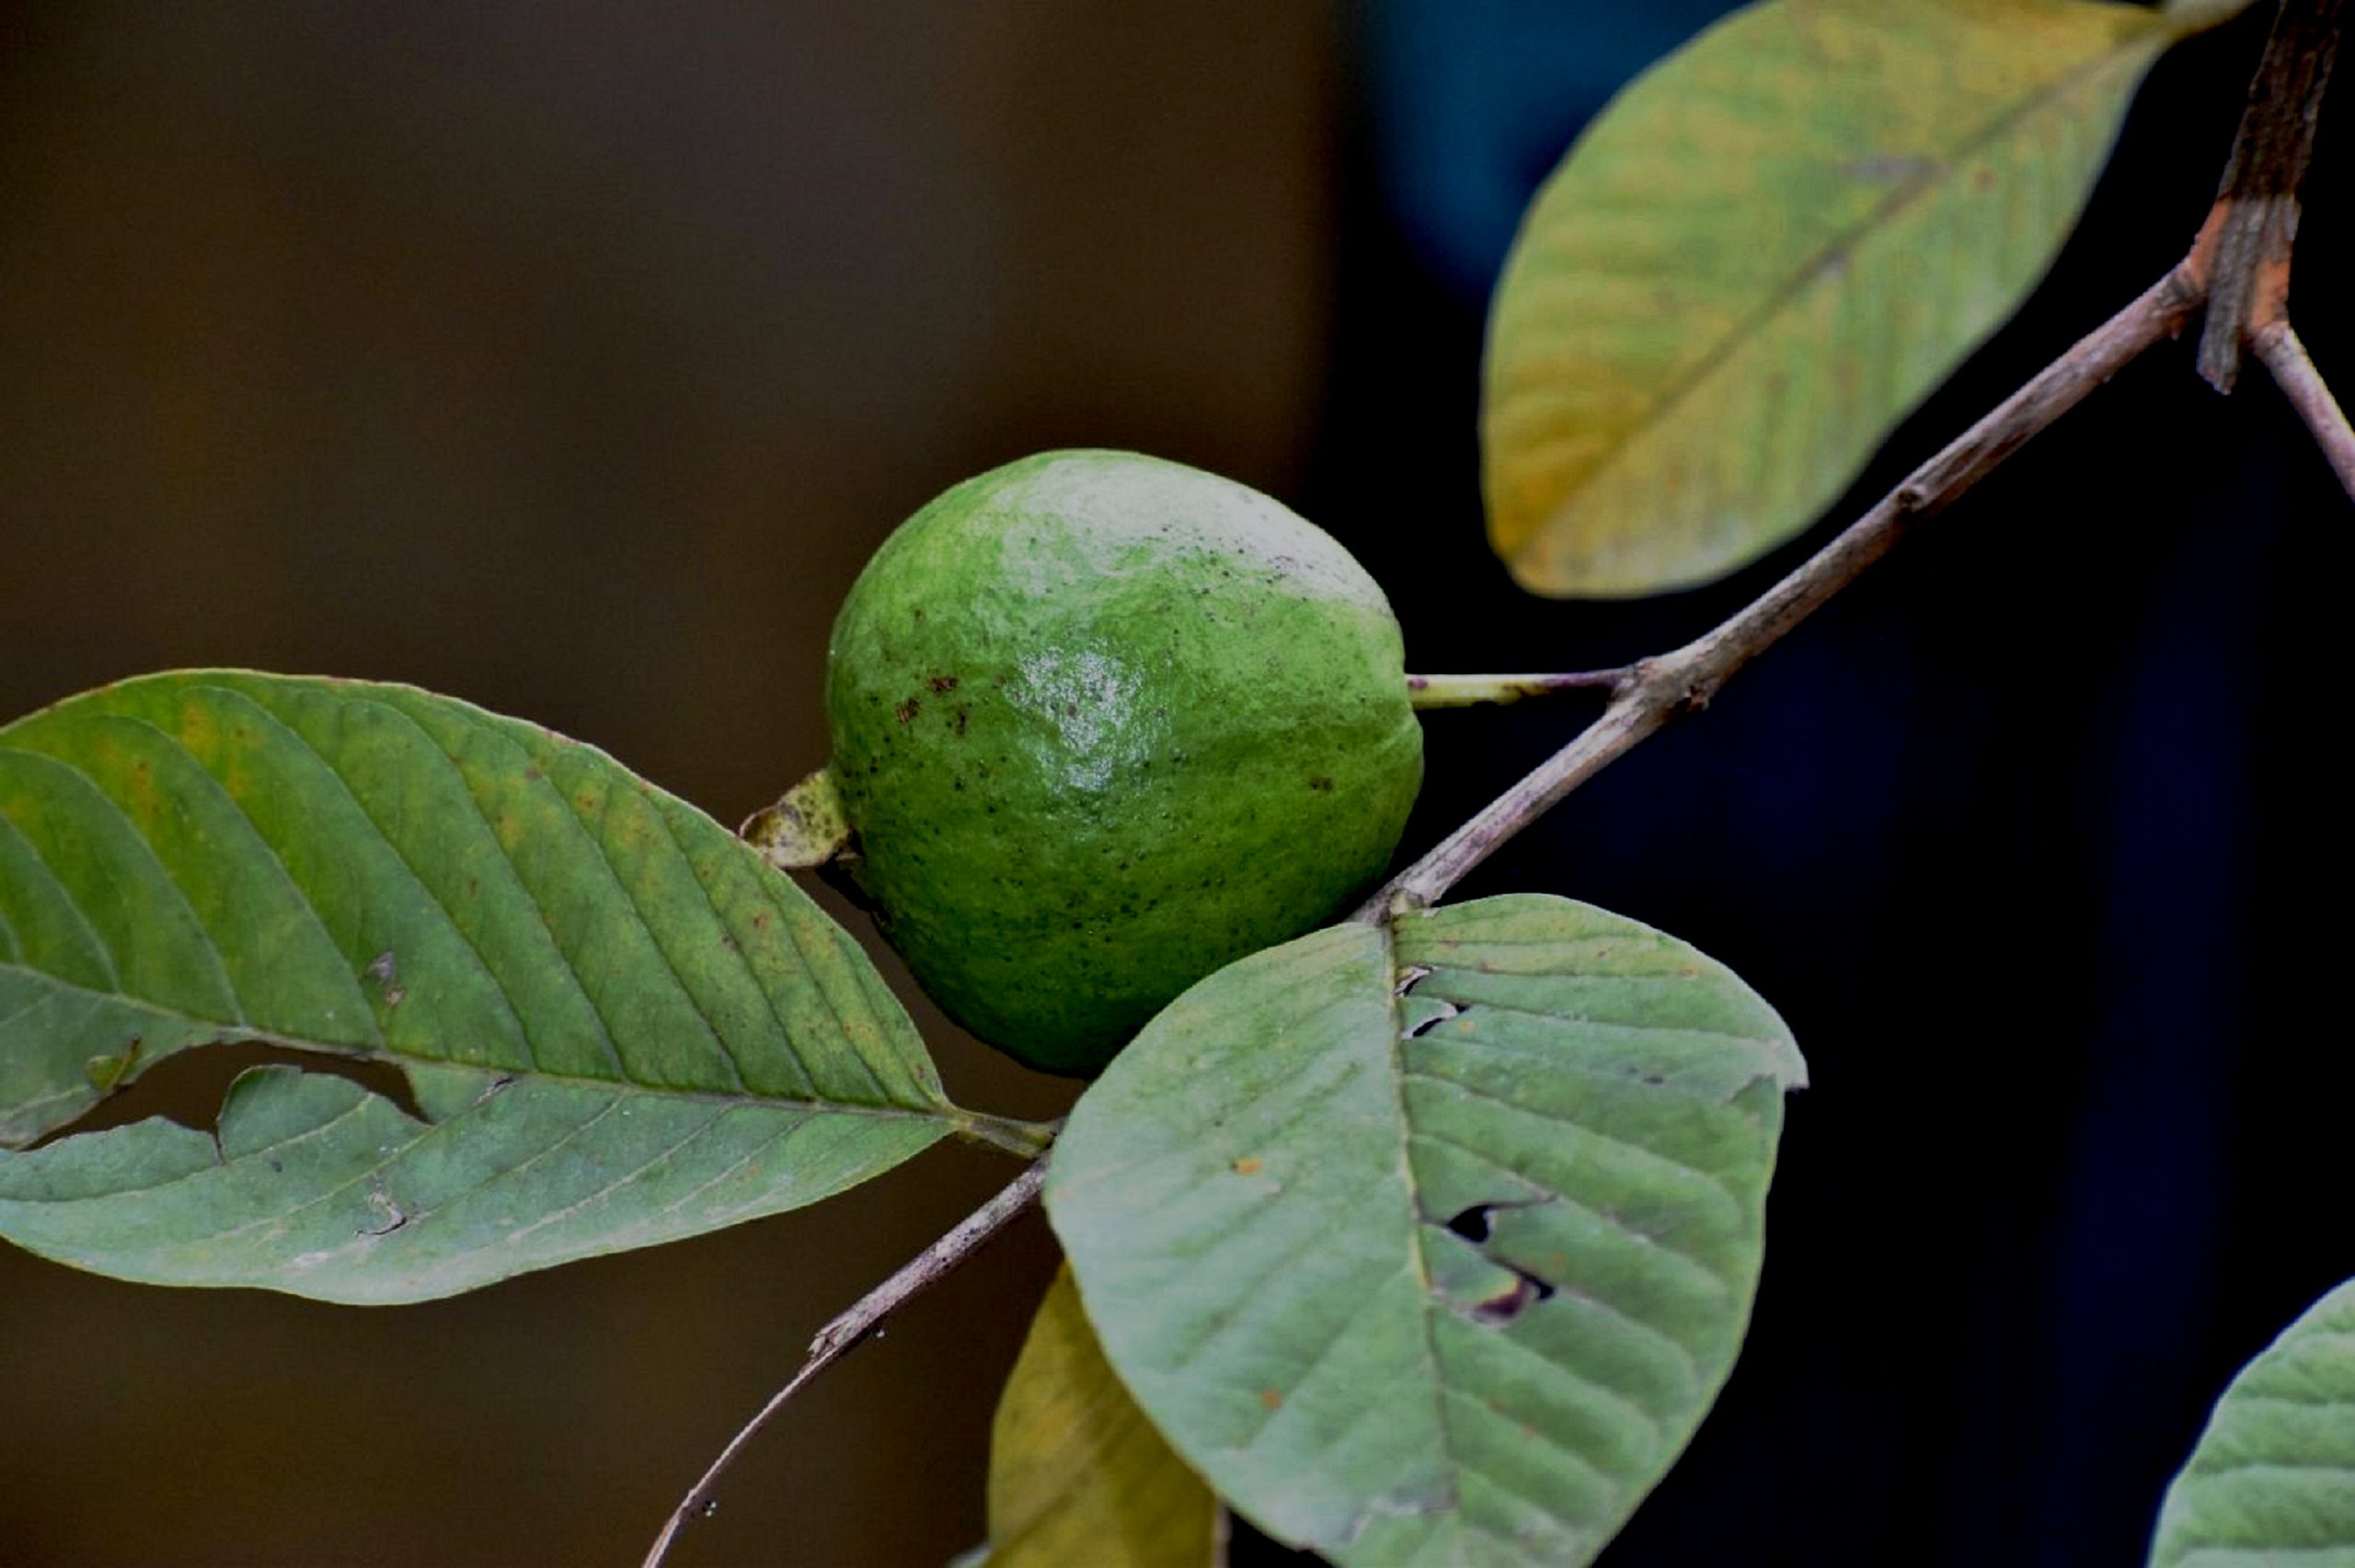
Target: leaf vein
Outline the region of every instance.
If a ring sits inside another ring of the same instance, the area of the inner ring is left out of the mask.
[[[767,1150],[808,1127],[819,1116],[832,1113],[821,1111],[810,1113],[780,1127],[767,1139],[746,1151],[721,1170],[656,1212],[668,1217],[740,1172]],[[708,1126],[716,1126],[720,1118],[716,1117]]]
[[[1443,1504],[1450,1513],[1461,1509],[1461,1462],[1447,1437],[1444,1378],[1436,1335],[1430,1268],[1423,1239],[1421,1205],[1410,1152],[1415,1125],[1407,1102],[1407,1042],[1401,1014],[1396,928],[1388,920],[1379,926],[1381,978],[1386,1013],[1386,1047],[1391,1072],[1391,1100],[1395,1119],[1396,1176],[1406,1212],[1407,1267],[1422,1309],[1417,1314],[1425,1367],[1432,1387],[1432,1414],[1445,1473]]]
[[[1347,1338],[1371,1309],[1385,1299],[1381,1287],[1364,1289],[1334,1329],[1291,1378],[1286,1402],[1307,1386],[1318,1368]],[[1259,1401],[1259,1412],[1246,1436],[1230,1446],[1239,1450],[1250,1448],[1284,1407],[1281,1403],[1270,1408]],[[1329,1450],[1349,1429],[1346,1425],[1327,1434],[1317,1451]],[[1379,1400],[1357,1402],[1361,1409]]]
[[[700,1137],[729,1114],[728,1107],[719,1107],[659,1152],[579,1197],[511,1231],[502,1238],[502,1244],[511,1244],[531,1234],[571,1217],[591,1204],[631,1184],[644,1179],[647,1173]],[[528,1160],[493,1178],[455,1195],[437,1207],[418,1216],[448,1210],[454,1203],[477,1195],[532,1162]],[[603,1110],[541,1152],[551,1152],[602,1120],[606,1111]],[[607,1110],[618,1108],[618,1099]]]
[[[200,949],[212,960],[213,973],[242,1024],[247,1013],[216,944],[169,868],[131,817],[86,770],[74,761],[45,752],[19,752],[18,755],[36,756],[78,781],[126,830],[132,841],[137,844],[178,899],[190,927],[198,933]],[[96,922],[90,921],[66,882],[25,835],[18,836],[54,881],[69,905],[81,914],[86,926],[96,934]],[[101,935],[100,951],[109,956],[111,981],[119,988],[122,983],[117,956]]]
[[[891,1096],[858,1046],[841,1006],[810,961],[798,924],[780,903],[773,887],[761,884],[763,895],[814,990],[835,1020],[836,1027],[850,1053],[880,1099],[889,1104]],[[814,1085],[818,1080],[788,1033],[788,1045]]]
[[[413,728],[432,753],[439,755],[488,838],[497,860],[513,879],[513,887],[536,916],[561,968],[598,1024],[601,1041],[615,1068],[617,1082],[635,1082],[602,1005],[582,977],[557,932],[547,910],[526,882],[500,841],[494,824],[477,798],[462,761],[410,715],[391,704],[362,698]],[[532,1052],[535,1071],[541,1059],[527,1032],[526,1047]]]
[[[589,844],[593,848],[613,886],[683,1000],[701,1024],[714,1049],[740,1090],[747,1089],[741,1061],[704,1004],[676,964],[646,913],[636,888],[623,875],[605,839],[612,823],[609,810],[593,830],[569,789],[555,789],[550,785]],[[640,794],[639,801],[659,815],[659,809]]]
[[[121,971],[115,954],[52,866],[4,808],[0,810],[0,829],[5,829],[48,877],[59,899],[73,917],[106,971],[109,984],[120,988]],[[9,749],[0,750],[0,756],[45,757],[45,753],[36,753]]]
[[[1434,1132],[1418,1129],[1414,1136],[1458,1150],[1547,1193],[1552,1200],[1571,1207],[1640,1244],[1683,1261],[1705,1275],[1721,1290],[1732,1288],[1727,1277],[1699,1255],[1665,1240],[1634,1229],[1617,1218],[1553,1186],[1549,1182],[1520,1170],[1475,1147]]]
[[[1404,1078],[1447,1086],[1471,1098],[1496,1104],[1521,1115],[1575,1130],[1605,1145],[1626,1151],[1643,1162],[1663,1167],[1683,1175],[1694,1177],[1738,1204],[1740,1196],[1718,1174],[1650,1147],[1610,1132],[1566,1111],[1535,1107],[1445,1074],[1418,1069],[1401,1070]]]
[[[266,721],[279,728],[297,746],[316,759],[359,814],[375,829],[376,836],[419,892],[431,904],[464,945],[500,998],[514,1024],[532,1068],[537,1071],[541,1060],[529,1024],[502,977],[484,955],[478,944],[440,893],[424,879],[405,850],[383,822],[379,820],[342,770],[303,733],[259,702],[246,698]],[[366,705],[390,715],[415,730],[431,744],[431,739],[406,715],[386,704],[361,699]],[[231,691],[227,688],[206,688],[210,690]]]
[[[241,800],[180,739],[147,719],[126,715],[109,715],[110,718],[149,730],[173,751],[185,758],[200,775],[211,782],[220,796],[247,829],[316,933],[332,952],[343,951],[304,887],[297,880],[279,848],[271,842]],[[362,997],[361,1015],[367,1026],[366,1046],[380,1048],[385,1045],[384,1032]],[[217,692],[225,689],[205,687],[193,690]],[[273,723],[275,718],[249,703]]]

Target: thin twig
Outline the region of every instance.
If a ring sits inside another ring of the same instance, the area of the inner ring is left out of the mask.
[[[2350,498],[2355,498],[2355,429],[2314,364],[2291,324],[2284,319],[2259,329],[2250,346],[2270,372],[2295,411],[2304,420]]]
[[[1043,1157],[1026,1169],[1015,1181],[825,1326],[812,1339],[804,1366],[735,1435],[669,1516],[643,1562],[643,1568],[660,1568],[681,1528],[690,1518],[714,1511],[713,1492],[719,1479],[771,1419],[818,1374],[875,1332],[884,1318],[940,1280],[1039,1199],[1047,1168]]]
[[[2210,263],[2211,303],[2197,359],[2200,372],[2219,392],[2230,392],[2236,379],[2242,347],[2268,326],[2285,319],[2292,243],[2299,222],[2298,190],[2309,163],[2321,100],[2332,72],[2344,0],[2283,0],[2249,94],[2222,183],[2194,257]]]
[[[1633,666],[1595,670],[1538,674],[1409,675],[1407,679],[1410,705],[1418,710],[1504,704],[1580,690],[1614,692],[1633,674]]]
[[[1640,662],[1595,723],[1381,890],[1356,913],[1361,920],[1379,920],[1402,902],[1410,907],[1432,903],[1503,843],[1581,784],[1678,715],[1704,707],[1726,680],[1882,556],[1913,527],[1940,510],[2153,344],[2183,329],[2204,292],[2193,269],[2181,264],[2108,321],[2085,338],[1930,460],[1809,560],[1717,628],[1673,652]]]

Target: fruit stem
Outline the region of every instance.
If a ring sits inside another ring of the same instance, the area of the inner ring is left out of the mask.
[[[798,783],[776,804],[755,814],[739,830],[740,836],[754,846],[772,864],[782,870],[808,869],[823,865],[842,853],[853,836],[846,812],[831,769],[824,767]]]
[[[1626,681],[1633,671],[1629,666],[1596,670],[1561,673],[1407,675],[1410,706],[1419,710],[1515,703],[1524,699],[1587,690],[1613,692]]]

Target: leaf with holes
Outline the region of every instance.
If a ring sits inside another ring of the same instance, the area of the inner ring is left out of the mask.
[[[397,1301],[441,1296],[574,1258],[651,1244],[810,1203],[890,1167],[954,1130],[1023,1148],[1029,1132],[949,1104],[911,1023],[854,943],[798,889],[714,821],[582,744],[408,688],[227,671],[149,677],[83,695],[0,729],[0,1234],[52,1258],[126,1278],[188,1285],[254,1285],[341,1301]],[[396,1064],[408,1073],[417,1114],[343,1076],[271,1065],[237,1079],[211,1133],[157,1119],[34,1144],[162,1059],[221,1041],[256,1041]]]
[[[2075,223],[2142,76],[2167,42],[2230,8],[2208,3],[2177,12],[2074,0],[1765,0],[1720,22],[1634,82],[1588,128],[1533,204],[1504,270],[1491,313],[1485,374],[1484,460],[1491,543],[1526,589],[1571,597],[1639,594],[1713,579],[1796,534],[1842,492],[1900,420],[2026,298]]]
[[[2355,1279],[2325,1295],[2236,1377],[2217,1404],[2190,1458],[2165,1494],[2149,1561],[2153,1568],[2267,1568],[2294,1563],[2305,1568],[2348,1568],[2355,1563]]]
[[[980,1561],[994,1568],[1054,1568],[1084,1561],[1099,1568],[1209,1568],[1221,1558],[1220,1506],[1208,1487],[1172,1451],[1120,1386],[1085,1316],[1066,1265],[1041,1302],[997,1408],[992,1432],[988,1507],[990,1546]]]
[[[1266,1531],[1347,1563],[1584,1563],[1602,1547],[1687,1442],[1733,1364],[1762,1263],[1763,1207],[1786,1089],[1804,1081],[1798,1049],[1775,1013],[1721,966],[1642,924],[1556,897],[1511,896],[1320,932],[1223,968],[1171,1003],[1083,1096],[1053,1156],[1045,1198],[1109,1359],[1177,1451]]]

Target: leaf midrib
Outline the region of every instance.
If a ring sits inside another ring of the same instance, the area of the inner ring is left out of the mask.
[[[1447,1410],[1447,1384],[1437,1346],[1431,1276],[1424,1238],[1420,1187],[1414,1175],[1411,1149],[1414,1128],[1407,1103],[1407,1069],[1401,977],[1396,956],[1396,921],[1399,915],[1378,921],[1382,981],[1384,993],[1391,1088],[1397,1136],[1398,1172],[1406,1209],[1409,1270],[1417,1287],[1416,1310],[1432,1395],[1435,1433],[1445,1476],[1444,1515],[1462,1524],[1464,1464],[1457,1455]],[[1357,1519],[1352,1534],[1361,1531],[1373,1518],[1369,1513]]]
[[[262,1044],[312,1055],[385,1063],[398,1067],[416,1065],[479,1073],[487,1076],[642,1094],[671,1100],[749,1107],[798,1108],[818,1114],[858,1115],[946,1123],[953,1128],[1003,1125],[1003,1120],[943,1102],[937,1108],[867,1104],[802,1097],[662,1086],[626,1078],[603,1079],[537,1069],[519,1070],[398,1052],[388,1048],[359,1047],[288,1036],[240,1021],[225,1022],[194,1015],[127,994],[98,991],[20,963],[0,963],[0,974],[22,975],[63,991],[116,1003],[127,1003],[183,1024],[218,1032],[220,1038],[171,1053],[242,1043]],[[149,1063],[134,1062],[129,1083]]]
[[[1391,1079],[1398,1127],[1402,1185],[1407,1200],[1411,1268],[1420,1286],[1418,1301],[1419,1321],[1431,1381],[1441,1460],[1446,1471],[1446,1503],[1441,1516],[1462,1541],[1467,1535],[1494,1539],[1493,1531],[1466,1514],[1462,1480],[1467,1470],[1501,1487],[1504,1482],[1460,1459],[1448,1413],[1450,1398],[1466,1398],[1450,1384],[1442,1369],[1435,1332],[1438,1310],[1431,1287],[1418,1185],[1412,1172],[1411,1142],[1436,1136],[1416,1128],[1406,1101],[1406,1085],[1410,1079],[1426,1080],[1469,1091],[1471,1085],[1408,1066],[1394,921],[1378,922],[1388,1013]],[[1740,1200],[1720,1174],[1695,1168],[1574,1121],[1582,1132],[1667,1162],[1682,1173],[1700,1178],[1738,1204]],[[1638,1319],[1631,1319],[1676,1351],[1689,1367],[1697,1365],[1690,1348]],[[1671,1248],[1671,1252],[1722,1288],[1726,1281],[1715,1267],[1695,1255]],[[1548,1444],[1591,1468],[1591,1459],[1548,1436]],[[1550,1516],[1581,1531],[1589,1525],[1537,1505]],[[1554,1190],[1529,1174],[1497,1164],[1513,1177]],[[1415,982],[1446,972],[1452,967],[1433,964]],[[1608,1302],[1596,1303],[1619,1316],[1628,1315]],[[1366,1514],[1356,1522],[1360,1531],[1374,1517]],[[1488,1161],[1483,1151],[1458,1145],[1466,1152]],[[1460,1547],[1451,1562],[1465,1563]],[[1556,1198],[1576,1202],[1557,1192]],[[1610,1391],[1615,1400],[1627,1396]]]

